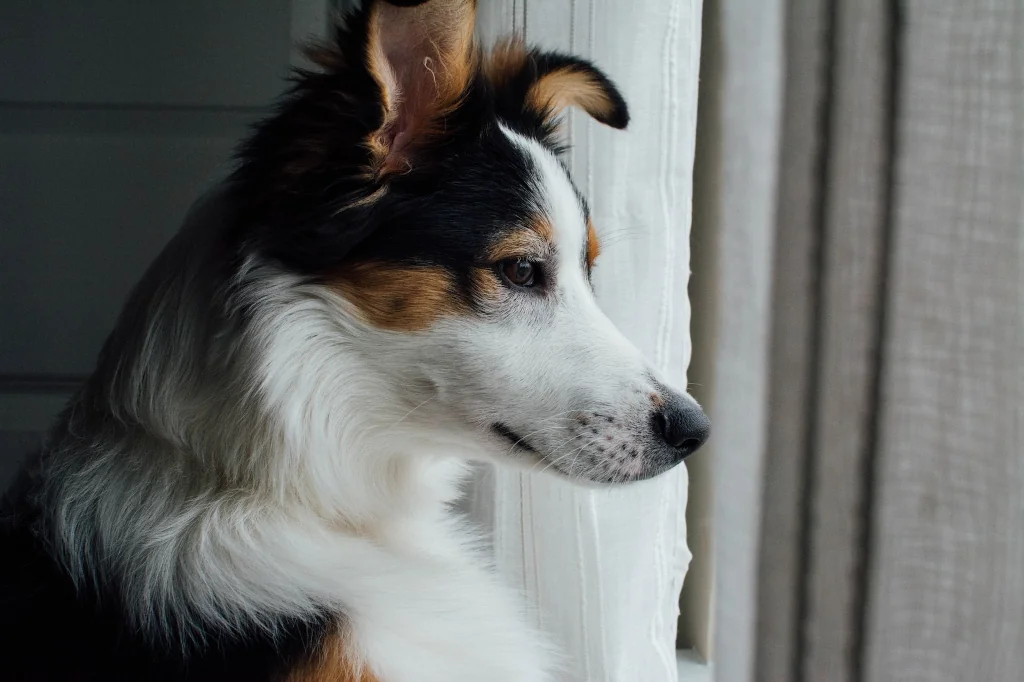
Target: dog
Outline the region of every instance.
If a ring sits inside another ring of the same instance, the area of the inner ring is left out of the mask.
[[[566,107],[578,107],[603,124],[622,129],[630,118],[621,94],[603,73],[585,59],[528,48],[513,38],[486,52],[473,39],[473,0],[371,1],[338,22],[330,38],[310,49],[311,67],[298,72],[275,112],[240,146],[233,174],[202,198],[132,292],[86,383],[62,412],[38,456],[30,459],[4,502],[0,555],[0,678],[19,680],[272,680],[284,682],[538,682],[553,680],[557,657],[542,634],[531,629],[452,509],[469,462],[483,460],[548,472],[583,485],[613,485],[650,478],[670,469],[706,442],[710,424],[695,400],[668,385],[597,307],[590,280],[601,246],[586,203],[560,161],[559,121]]]

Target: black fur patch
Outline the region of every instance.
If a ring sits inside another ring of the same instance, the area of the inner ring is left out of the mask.
[[[527,225],[537,212],[537,174],[530,159],[498,127],[504,126],[559,152],[559,141],[548,113],[532,109],[525,103],[530,83],[551,69],[570,67],[590,70],[615,94],[617,122],[624,125],[629,113],[613,85],[588,62],[559,54],[531,51],[520,73],[496,86],[481,69],[475,73],[457,106],[443,118],[442,134],[418,151],[408,172],[381,178],[373,176],[371,151],[366,142],[385,122],[381,89],[365,62],[368,14],[365,9],[354,14],[338,30],[327,50],[325,71],[298,71],[292,89],[282,98],[276,115],[259,125],[239,151],[239,166],[231,182],[240,217],[237,235],[240,253],[255,251],[293,271],[318,279],[330,279],[351,262],[367,260],[437,265],[450,269],[464,296],[471,298],[469,269],[480,266],[489,246],[500,240],[506,231]]]

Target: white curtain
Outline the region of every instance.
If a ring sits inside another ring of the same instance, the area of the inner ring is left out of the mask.
[[[605,245],[595,277],[599,301],[620,329],[677,384],[683,386],[690,353],[688,300],[690,215],[701,19],[701,0],[486,0],[480,3],[479,29],[485,41],[514,30],[525,35],[527,42],[592,58],[620,86],[631,109],[632,121],[627,132],[609,130],[575,113],[569,128],[574,148],[568,161],[578,184],[592,202],[595,224]],[[485,469],[476,479],[468,501],[471,515],[492,532],[495,557],[506,580],[522,589],[530,611],[569,655],[566,682],[665,682],[677,679],[675,643],[679,593],[691,557],[686,542],[687,474],[683,466],[655,480],[611,491],[583,491],[558,480]]]

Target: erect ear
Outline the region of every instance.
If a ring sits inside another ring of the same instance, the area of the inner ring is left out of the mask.
[[[498,44],[489,55],[486,70],[499,96],[499,100],[510,106],[548,118],[560,115],[567,106],[576,106],[600,122],[618,129],[624,129],[629,123],[628,107],[619,91],[603,72],[591,63],[581,58],[554,52],[544,52],[534,49],[526,49],[519,38],[510,38]]]
[[[367,64],[370,72],[381,87],[385,112],[384,124],[372,137],[370,143],[377,171],[381,175],[411,167],[416,147],[443,129],[443,116],[457,106],[471,79],[475,68],[476,51],[473,36],[476,6],[476,0],[376,0],[370,10],[367,41]]]
[[[231,186],[240,225],[255,226],[247,237],[264,252],[292,268],[307,272],[331,272],[378,225],[374,213],[388,189],[387,176],[415,165],[417,152],[436,134],[445,130],[445,116],[457,108],[476,71],[476,50],[473,39],[475,0],[368,0],[334,26],[332,39],[310,46],[306,53],[318,68],[297,70],[292,88],[280,100],[273,115],[259,123],[239,149]]]

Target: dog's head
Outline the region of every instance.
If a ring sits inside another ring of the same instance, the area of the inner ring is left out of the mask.
[[[346,344],[357,346],[387,391],[412,406],[401,427],[425,439],[458,433],[484,452],[542,465],[573,478],[595,482],[640,480],[664,472],[701,446],[708,436],[708,420],[690,396],[669,387],[599,309],[590,282],[601,245],[587,205],[559,159],[558,118],[566,106],[577,106],[609,127],[624,128],[629,120],[626,105],[613,84],[592,64],[570,56],[536,51],[510,40],[484,55],[473,40],[475,1],[433,0],[426,2],[370,2],[338,28],[332,41],[310,52],[319,69],[301,73],[276,116],[261,125],[243,149],[234,182],[250,248],[332,293]]]

